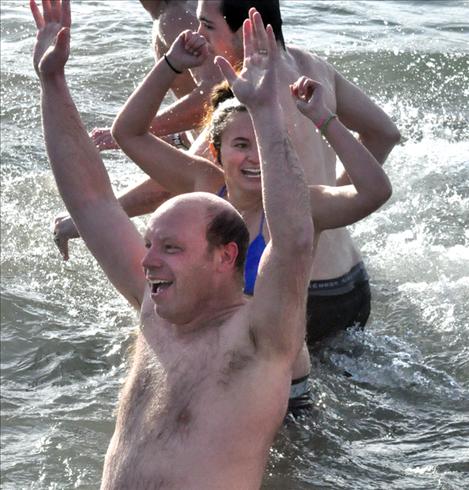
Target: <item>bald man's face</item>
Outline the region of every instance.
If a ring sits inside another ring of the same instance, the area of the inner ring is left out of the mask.
[[[205,37],[209,45],[209,48],[213,54],[225,57],[233,66],[243,61],[243,52],[242,29],[240,29],[235,33],[232,32],[221,13],[220,6],[221,0],[198,0],[197,16],[199,23],[199,27],[198,32]]]
[[[204,207],[195,207],[191,209],[186,206],[172,208],[154,216],[151,220],[144,237],[147,252],[142,262],[151,296],[159,316],[175,323],[185,323],[193,319],[194,313],[203,309],[214,286],[215,267],[213,254],[209,253],[209,249],[206,237],[207,219]]]

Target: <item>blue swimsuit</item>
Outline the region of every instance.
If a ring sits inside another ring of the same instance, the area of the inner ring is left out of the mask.
[[[264,212],[263,212],[258,234],[253,241],[249,245],[246,258],[244,274],[245,284],[244,293],[248,295],[253,295],[256,278],[261,257],[263,252],[266,247],[266,244],[262,233],[264,221]]]
[[[266,245],[262,232],[265,218],[263,211],[262,213],[262,217],[259,228],[258,234],[250,244],[247,251],[244,273],[245,284],[244,293],[248,295],[253,295],[256,278],[261,257]],[[226,192],[226,186],[223,186],[217,195],[222,198]]]

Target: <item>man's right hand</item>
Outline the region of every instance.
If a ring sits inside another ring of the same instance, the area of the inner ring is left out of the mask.
[[[66,215],[60,215],[55,218],[54,223],[53,231],[54,243],[58,248],[61,255],[64,261],[68,261],[69,257],[69,240],[75,238],[79,238],[80,236],[73,221],[70,216]]]
[[[70,35],[71,17],[69,0],[57,0],[53,2],[47,1],[43,1],[43,15],[40,11],[34,0],[30,0],[30,7],[38,29],[35,47],[34,46],[33,62],[36,72],[40,78],[50,76],[63,74],[65,65],[68,59],[70,50]]]
[[[99,151],[112,150],[121,148],[114,139],[111,134],[111,130],[107,128],[94,128],[90,134],[91,139],[96,146]]]

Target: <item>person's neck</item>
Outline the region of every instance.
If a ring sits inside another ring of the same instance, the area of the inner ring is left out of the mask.
[[[230,203],[243,215],[258,212],[263,209],[262,194],[260,190],[246,191],[238,189],[233,189],[227,182],[226,186],[227,190],[227,198]]]
[[[216,292],[207,303],[202,306],[199,310],[200,313],[196,317],[185,323],[173,323],[173,330],[175,335],[181,340],[186,340],[190,341],[194,336],[197,336],[213,328],[217,328],[222,325],[245,304],[246,300],[244,296],[241,281],[237,281],[229,286],[216,288]]]

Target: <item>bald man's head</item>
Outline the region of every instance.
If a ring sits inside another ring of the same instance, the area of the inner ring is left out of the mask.
[[[243,273],[247,250],[249,243],[249,232],[241,215],[232,205],[225,200],[213,194],[202,192],[193,192],[174,197],[165,202],[153,213],[149,226],[161,219],[170,219],[180,223],[189,219],[192,223],[198,222],[205,227],[205,235],[209,252],[216,248],[232,242],[237,245],[238,251],[235,266],[239,272]]]

